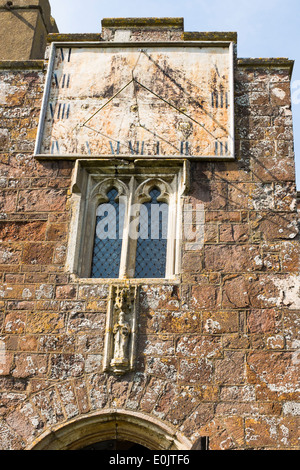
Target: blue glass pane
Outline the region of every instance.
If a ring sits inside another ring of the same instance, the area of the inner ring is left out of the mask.
[[[120,227],[120,204],[114,200],[118,197],[118,192],[115,188],[106,193],[109,200],[108,203],[102,204],[98,207],[96,221],[96,225],[93,254],[91,278],[119,278],[119,273],[122,242],[122,227]]]
[[[143,228],[148,227],[148,232],[147,236],[139,236],[137,243],[136,257],[135,276],[137,278],[164,278],[166,271],[167,238],[168,216],[168,205],[164,203],[159,203],[157,200],[161,192],[157,189],[153,189],[150,193],[152,200],[143,205],[145,209],[141,210],[140,217],[140,227],[143,226]]]

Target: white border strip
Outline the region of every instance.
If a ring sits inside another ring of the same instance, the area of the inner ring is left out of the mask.
[[[232,41],[229,47],[229,56],[230,60],[229,69],[230,69],[229,74],[230,97],[230,126],[229,137],[231,145],[230,146],[230,156],[235,159],[235,116],[234,83],[234,44]]]
[[[40,115],[38,128],[37,133],[36,143],[34,151],[34,156],[40,155],[41,144],[44,132],[45,120],[47,108],[48,100],[50,93],[51,86],[52,80],[52,76],[54,65],[56,53],[56,46],[52,42],[51,46],[46,79]]]

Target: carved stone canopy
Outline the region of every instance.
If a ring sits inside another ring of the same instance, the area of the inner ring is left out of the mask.
[[[138,286],[125,287],[121,285],[116,286],[111,286],[107,317],[103,370],[106,372],[112,372],[118,375],[121,375],[134,369],[137,331],[137,314]]]

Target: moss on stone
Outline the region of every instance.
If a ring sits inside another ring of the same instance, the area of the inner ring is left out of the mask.
[[[7,69],[9,70],[13,69],[17,70],[32,69],[41,69],[41,71],[44,67],[44,61],[42,60],[29,60],[27,61],[0,61],[0,69]]]
[[[241,58],[237,60],[238,66],[245,67],[260,68],[262,67],[267,69],[269,68],[288,69],[291,75],[293,71],[294,61],[287,58]]]
[[[230,41],[236,43],[237,43],[237,33],[235,32],[184,32],[182,35],[182,39],[186,41]]]
[[[183,18],[164,18],[151,17],[147,18],[104,18],[102,21],[102,27],[107,28],[119,28],[123,29],[130,28],[158,28],[179,29],[183,29],[184,22]]]
[[[93,33],[81,34],[70,34],[52,33],[47,36],[47,41],[48,43],[57,42],[78,42],[97,41],[101,41],[104,39],[102,39],[100,34]]]

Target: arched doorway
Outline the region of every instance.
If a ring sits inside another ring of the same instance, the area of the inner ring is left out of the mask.
[[[136,412],[131,412],[123,410],[106,410],[89,415],[86,415],[54,428],[46,432],[29,447],[28,450],[83,450],[89,447],[104,446],[111,444],[115,446],[125,445],[130,446],[138,445],[150,450],[190,450],[193,444],[174,428],[151,416]]]
[[[90,451],[92,450],[97,451],[101,450],[110,451],[127,451],[134,452],[136,453],[140,451],[142,452],[146,450],[147,448],[141,445],[128,441],[124,441],[115,439],[115,440],[104,441],[92,444],[81,449],[79,450],[86,451],[84,450]]]

